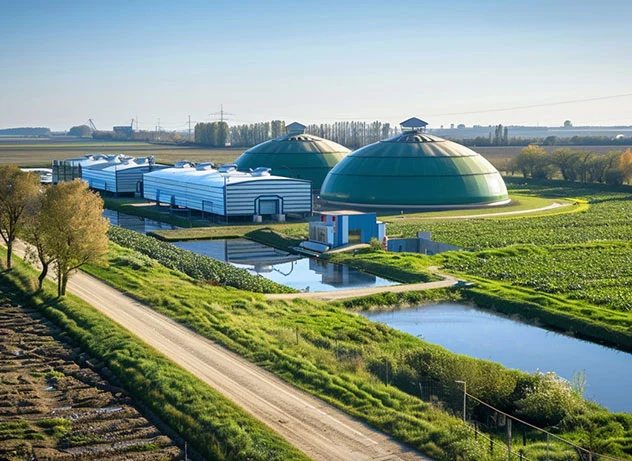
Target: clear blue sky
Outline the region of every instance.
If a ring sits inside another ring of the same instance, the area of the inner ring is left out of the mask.
[[[551,103],[632,93],[632,1],[422,1],[418,2],[328,1],[306,2],[260,1],[221,2],[209,1],[170,2],[133,0],[104,2],[98,1],[0,1],[0,126],[47,126],[60,131],[93,118],[99,128],[108,129],[138,116],[141,129],[153,129],[159,119],[165,129],[184,128],[188,114],[195,121],[206,121],[223,103],[232,123],[263,121],[275,118],[306,123],[354,119],[398,122],[412,115],[424,118],[434,127],[451,123],[557,125],[570,118],[574,124],[632,124],[632,96],[595,101],[494,112],[488,110]]]

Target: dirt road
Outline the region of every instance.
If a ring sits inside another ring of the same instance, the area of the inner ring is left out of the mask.
[[[312,458],[319,460],[399,460],[428,459],[411,449],[314,397],[293,387],[275,376],[233,353],[130,298],[89,275],[79,272],[72,277],[68,284],[68,291],[80,297],[106,315],[234,402],[287,439],[292,444]],[[15,253],[21,256],[21,251]]]
[[[450,287],[457,283],[457,279],[447,274],[439,274],[445,279],[439,281],[411,284],[394,285],[390,286],[338,290],[327,292],[308,292],[275,294],[265,294],[265,299],[295,299],[299,298],[304,299],[335,300],[365,296],[380,293],[391,292],[420,291],[424,290]]]

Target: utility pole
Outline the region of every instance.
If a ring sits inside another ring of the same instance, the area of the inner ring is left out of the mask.
[[[188,136],[190,142],[191,140],[191,117],[189,114],[188,119]]]

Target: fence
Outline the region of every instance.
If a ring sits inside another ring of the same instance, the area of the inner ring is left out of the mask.
[[[473,433],[475,439],[486,446],[490,454],[499,459],[541,461],[624,461],[615,457],[597,453],[500,410],[468,393],[466,381],[456,381],[454,387],[426,377],[420,379],[418,385],[421,399],[463,419],[464,423]],[[588,440],[589,446],[595,440]]]

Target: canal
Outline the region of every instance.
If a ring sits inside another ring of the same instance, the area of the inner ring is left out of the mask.
[[[585,371],[586,383],[584,395],[587,399],[595,401],[613,411],[632,412],[632,354],[556,333],[469,306],[449,303],[417,307],[390,312],[370,313],[363,314],[373,321],[382,322],[396,329],[419,337],[428,342],[440,345],[453,352],[493,361],[510,368],[518,369],[531,373],[538,370],[544,372],[552,371],[570,381],[575,372]]]

